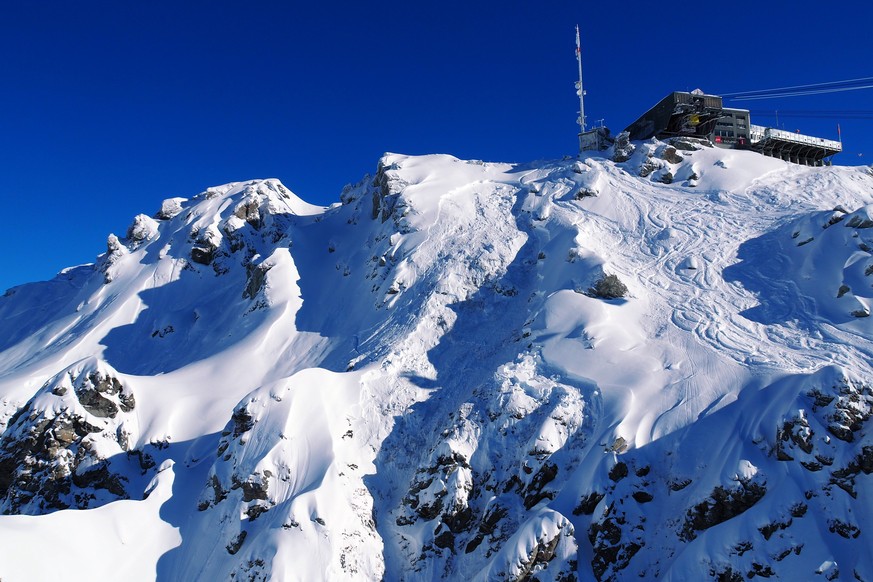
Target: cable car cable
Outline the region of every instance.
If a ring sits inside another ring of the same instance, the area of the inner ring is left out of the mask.
[[[803,90],[828,87],[843,86],[857,84],[868,83],[873,82],[873,77],[863,77],[860,78],[802,85],[790,86],[778,88],[737,92],[722,93],[721,96],[726,97],[751,96],[761,94],[773,94],[781,92],[792,92],[803,89]]]

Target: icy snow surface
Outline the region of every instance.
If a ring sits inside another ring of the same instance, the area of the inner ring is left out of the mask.
[[[866,168],[807,168],[745,152],[708,148],[665,154],[667,145],[649,141],[622,164],[594,155],[560,161],[507,164],[385,154],[375,174],[343,189],[341,202],[325,209],[307,204],[274,179],[213,187],[189,199],[167,199],[153,216],[137,215],[124,236],[111,235],[95,264],[69,268],[50,281],[15,287],[0,298],[0,573],[1,580],[431,580],[562,580],[839,579],[873,580],[873,445],[870,438],[873,326],[873,178]],[[622,297],[599,295],[605,275],[615,275],[626,288]]]

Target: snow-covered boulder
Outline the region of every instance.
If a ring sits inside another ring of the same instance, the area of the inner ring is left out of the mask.
[[[0,442],[0,507],[4,513],[40,514],[60,509],[94,507],[116,499],[124,499],[141,492],[129,489],[131,476],[137,480],[141,472],[154,466],[148,455],[134,449],[139,430],[135,413],[136,402],[132,390],[119,379],[117,372],[103,362],[92,359],[74,365],[54,376],[10,420]]]
[[[175,197],[173,198],[166,199],[162,202],[160,210],[155,214],[155,218],[162,220],[170,220],[182,212],[182,205],[187,199],[179,197]]]

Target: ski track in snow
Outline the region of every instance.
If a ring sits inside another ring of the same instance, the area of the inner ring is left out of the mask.
[[[762,197],[767,190],[766,183],[752,185],[739,192],[719,192],[717,201],[692,189],[681,190],[642,185],[640,194],[632,196],[622,189],[622,204],[638,217],[639,228],[630,241],[627,233],[620,248],[632,247],[639,240],[653,240],[669,226],[679,234],[668,250],[657,244],[642,249],[644,254],[628,252],[623,257],[627,264],[633,265],[639,279],[661,290],[673,312],[672,322],[741,364],[753,359],[758,363],[793,371],[808,372],[835,360],[844,366],[854,355],[853,342],[816,340],[794,325],[774,327],[757,324],[740,315],[743,310],[757,303],[757,299],[739,285],[727,283],[722,277],[723,270],[734,262],[738,246],[747,239],[767,232],[786,217],[785,208],[767,203]],[[834,186],[830,183],[810,185],[800,178],[800,189],[823,189]],[[696,269],[682,269],[682,262],[692,257],[700,261]],[[691,286],[691,294],[671,294],[671,288]],[[809,308],[799,308],[785,318],[802,318]],[[802,207],[795,210],[797,215],[820,208]],[[645,256],[650,262],[640,263]]]

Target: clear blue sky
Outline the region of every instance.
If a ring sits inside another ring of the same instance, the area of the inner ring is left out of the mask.
[[[29,281],[47,279],[63,267],[91,261],[104,250],[107,233],[123,234],[136,213],[154,214],[164,197],[191,196],[212,185],[261,177],[277,177],[308,202],[327,204],[338,200],[341,187],[373,171],[382,152],[439,153],[493,161],[530,161],[576,153],[574,24],[581,24],[589,120],[603,119],[616,132],[670,91],[700,88],[713,94],[873,76],[873,8],[869,2],[814,3],[797,1],[686,3],[555,1],[293,2],[151,1],[63,2],[0,0],[0,185],[5,218],[0,234],[0,290]],[[873,110],[873,90],[756,103],[762,109]],[[836,163],[873,163],[873,120],[840,120],[846,151]],[[785,128],[836,139],[836,120],[784,118]]]

